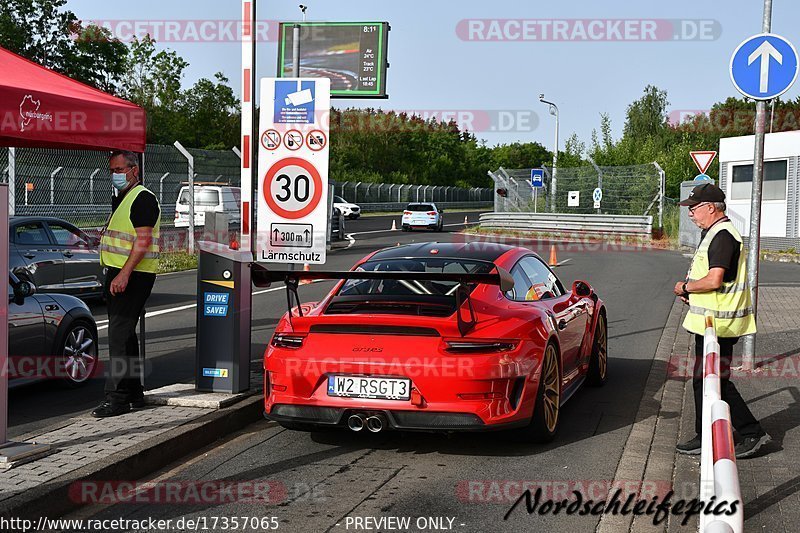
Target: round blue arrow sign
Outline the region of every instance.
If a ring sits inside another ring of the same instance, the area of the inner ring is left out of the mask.
[[[738,46],[731,57],[730,68],[731,78],[737,90],[746,96],[758,100],[769,100],[782,94],[790,88],[798,76],[798,54],[793,45],[783,37],[775,34],[763,33],[748,38]]]

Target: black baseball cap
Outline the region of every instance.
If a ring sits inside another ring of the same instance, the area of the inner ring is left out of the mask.
[[[706,202],[725,202],[725,193],[717,186],[712,183],[704,183],[694,187],[688,197],[679,203],[680,206],[686,206],[691,207]]]

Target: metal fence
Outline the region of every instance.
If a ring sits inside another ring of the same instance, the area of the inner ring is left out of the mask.
[[[0,148],[0,181],[9,183],[10,212],[16,215],[57,216],[86,229],[104,225],[110,210],[112,188],[108,171],[108,152],[30,148]],[[486,188],[464,188],[444,186],[351,182],[331,182],[334,186],[334,193],[349,202],[369,204],[364,211],[374,210],[392,204],[419,201],[432,201],[454,206],[469,207],[490,205],[493,199],[493,190]],[[189,162],[175,146],[147,145],[144,156],[145,184],[158,198],[162,211],[162,227],[173,224],[176,203],[180,188],[188,182]],[[240,186],[240,157],[238,149],[226,150],[203,150],[190,148],[195,182],[208,182]]]
[[[493,199],[493,190],[488,188],[463,188],[451,186],[416,185],[355,182],[336,182],[334,190],[336,195],[341,197],[347,201],[358,204],[385,204],[415,202],[466,203],[491,203]]]
[[[665,174],[657,163],[643,165],[603,167],[595,165],[567,168],[557,168],[555,184],[555,203],[551,195],[552,179],[552,168],[545,168],[544,187],[534,188],[531,183],[531,169],[499,169],[495,172],[489,172],[489,176],[494,180],[497,189],[504,189],[505,196],[495,195],[495,212],[529,212],[540,213],[547,212],[581,214],[643,215],[658,215],[658,227],[662,227]],[[593,192],[597,187],[603,191],[599,209],[595,207]],[[569,197],[577,198],[577,206],[570,205]]]
[[[9,192],[11,212],[16,215],[47,215],[60,217],[82,227],[102,226],[110,212],[111,185],[108,173],[107,152],[34,148],[0,148],[0,166],[3,170],[1,180],[10,184]],[[158,197],[162,210],[162,224],[173,223],[175,205],[180,187],[188,181],[188,162],[174,146],[148,145],[145,154],[145,184]],[[239,156],[232,151],[192,150],[195,160],[195,180],[239,185]]]

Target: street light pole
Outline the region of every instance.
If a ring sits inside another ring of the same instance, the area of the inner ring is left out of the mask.
[[[750,226],[747,262],[748,281],[754,320],[757,320],[758,282],[758,271],[760,251],[760,226],[763,176],[764,172],[764,153],[766,122],[766,101],[758,100],[756,106],[755,141],[754,154],[753,177],[751,193]],[[748,372],[753,371],[755,350],[755,334],[745,336],[744,340],[742,366],[743,371]],[[764,7],[762,23],[762,30],[765,34],[771,32],[772,0],[764,0]]]
[[[556,121],[555,132],[555,136],[552,173],[550,193],[551,199],[551,212],[555,212],[556,206],[557,172],[558,149],[559,131],[559,111],[557,105],[554,103],[544,99],[544,94],[539,94],[539,101],[550,106],[549,111],[551,115],[555,116]]]

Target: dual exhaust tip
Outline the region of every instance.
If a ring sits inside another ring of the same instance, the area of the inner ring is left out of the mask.
[[[349,429],[355,432],[359,432],[366,428],[369,431],[373,433],[378,433],[388,426],[385,416],[380,413],[369,415],[358,413],[350,416],[347,423]]]

